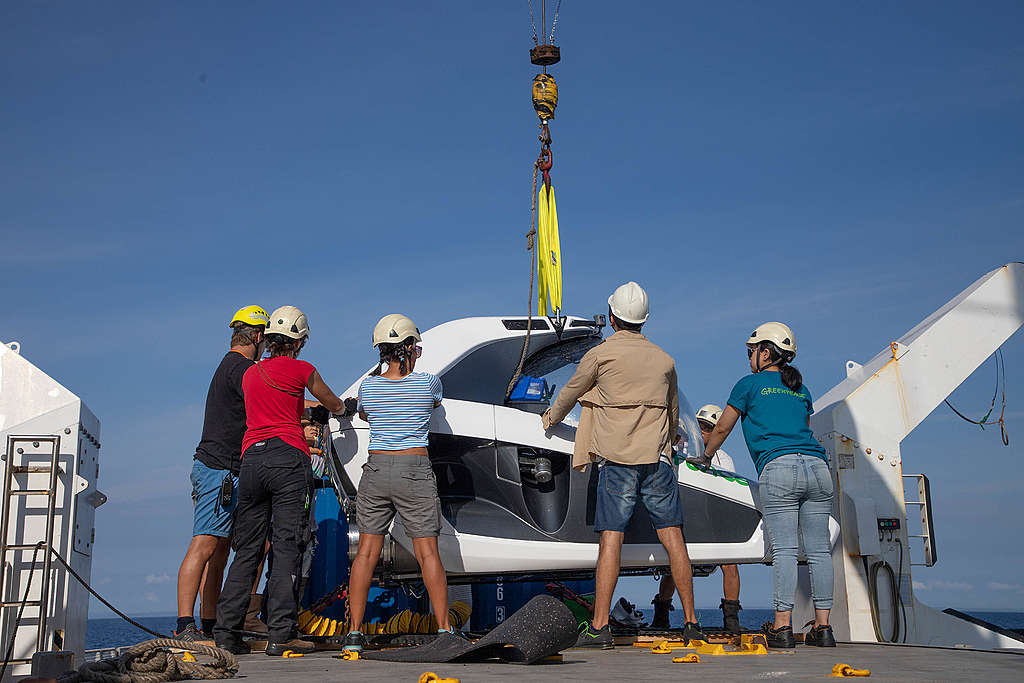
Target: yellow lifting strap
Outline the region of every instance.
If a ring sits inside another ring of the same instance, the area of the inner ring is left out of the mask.
[[[559,313],[562,308],[562,267],[555,197],[553,187],[542,184],[538,197],[537,256],[538,280],[538,315],[549,315],[549,304],[551,314]]]

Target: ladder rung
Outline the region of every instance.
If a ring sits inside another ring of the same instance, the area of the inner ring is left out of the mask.
[[[926,505],[926,502],[922,501],[905,501],[905,505]]]
[[[17,474],[36,473],[50,473],[52,468],[48,465],[18,465],[13,468],[13,473]],[[58,473],[63,474],[63,469],[58,465]]]
[[[33,550],[38,546],[35,544],[13,544],[5,546],[7,551],[22,551]],[[40,548],[41,550],[46,549],[46,544],[44,543]]]
[[[23,603],[21,601],[14,601],[12,602],[0,602],[0,608],[16,607],[20,607]],[[38,607],[40,604],[40,600],[29,600],[24,603],[27,606],[34,606]]]
[[[51,496],[51,490],[32,490],[26,489],[24,490],[12,490],[10,495],[21,496],[27,496],[36,495]]]

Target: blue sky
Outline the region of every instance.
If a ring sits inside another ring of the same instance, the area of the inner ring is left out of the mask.
[[[7,2],[0,6],[0,266],[4,308],[0,339],[21,341],[26,356],[84,398],[103,423],[101,488],[111,499],[98,513],[93,578],[102,591],[130,613],[174,611],[174,579],[192,524],[188,476],[210,375],[226,346],[226,321],[240,304],[299,305],[309,314],[313,337],[304,354],[339,391],[372,361],[368,332],[382,313],[404,310],[424,328],[459,316],[523,312],[526,297],[529,170],[537,151],[535,119],[530,102],[529,19],[524,2],[266,3]],[[631,278],[646,286],[653,300],[649,336],[673,354],[691,403],[722,402],[747,365],[742,343],[752,326],[768,318],[788,321],[800,339],[799,365],[816,396],[842,379],[845,359],[867,360],[983,273],[1024,255],[1024,159],[1020,121],[1024,118],[1024,9],[1017,3],[629,3],[565,2],[557,34],[564,61],[553,68],[562,98],[552,127],[567,310],[587,315],[604,311],[609,290]],[[1024,344],[1018,334],[1005,346],[1011,447],[939,409],[903,444],[904,468],[931,476],[941,560],[936,567],[915,571],[920,597],[935,606],[1024,608],[1019,530],[1024,422]],[[979,416],[988,408],[993,373],[987,364],[953,396],[962,409]],[[757,608],[771,603],[768,570],[743,568],[743,604]],[[718,605],[720,579],[698,581],[698,606]],[[623,585],[626,596],[647,604],[653,582],[634,580]],[[725,445],[744,472],[753,471],[738,433]]]

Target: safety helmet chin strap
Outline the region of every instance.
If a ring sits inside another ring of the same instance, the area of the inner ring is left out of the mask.
[[[774,348],[778,353],[778,359],[774,361],[769,361],[768,365],[762,367],[762,364],[760,355],[762,348],[761,344],[766,342],[758,342],[755,346],[757,355],[756,372],[758,373],[774,366],[778,366],[780,370],[784,366],[791,360],[786,358],[783,352],[770,342],[767,342],[765,349],[769,351],[770,357]]]

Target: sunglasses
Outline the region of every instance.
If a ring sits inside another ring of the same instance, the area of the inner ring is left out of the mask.
[[[754,349],[750,347],[747,347],[747,355],[748,359],[752,357],[754,353]]]

